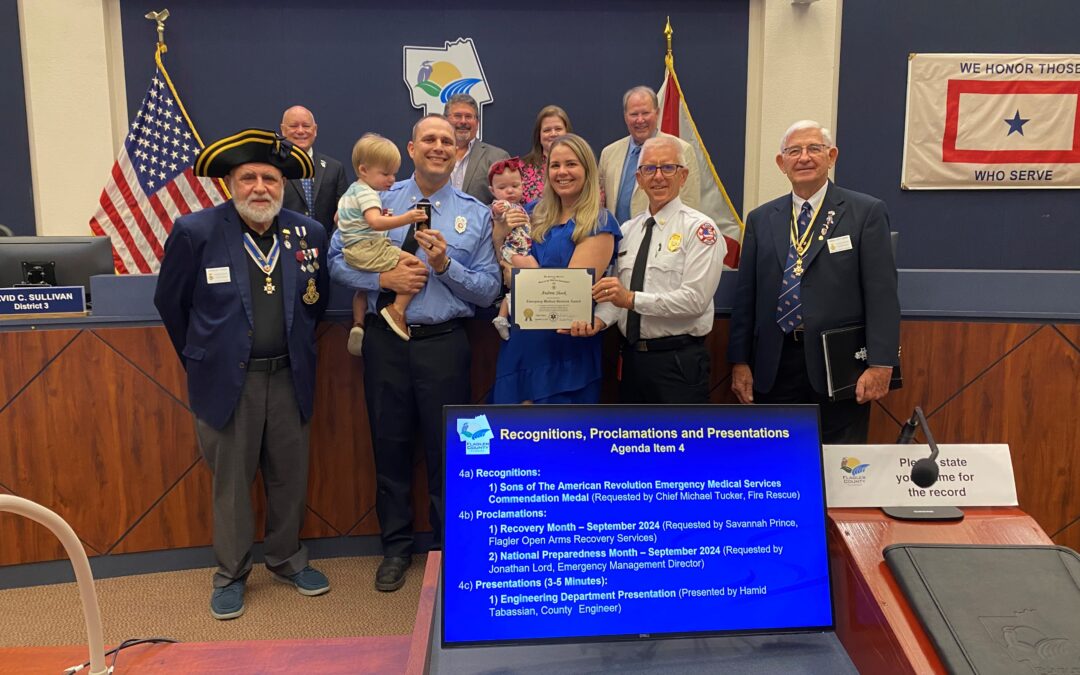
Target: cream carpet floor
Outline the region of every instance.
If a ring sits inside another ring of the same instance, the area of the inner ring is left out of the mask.
[[[292,587],[275,581],[264,567],[257,565],[249,576],[245,598],[246,612],[241,618],[223,622],[211,618],[209,609],[213,569],[202,569],[129,576],[95,581],[107,646],[129,638],[167,637],[186,642],[404,635],[412,631],[427,556],[417,555],[409,571],[406,585],[395,593],[379,593],[372,586],[380,556],[315,560],[312,564],[329,576],[331,591],[319,597],[303,597]],[[86,637],[77,587],[72,583],[0,591],[0,647],[65,645],[85,643]]]

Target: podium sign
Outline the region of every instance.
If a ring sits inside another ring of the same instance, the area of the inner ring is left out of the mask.
[[[1007,444],[939,444],[938,462],[940,474],[936,483],[928,488],[921,488],[911,481],[911,468],[917,460],[929,457],[931,450],[927,445],[906,444],[902,445],[823,445],[827,506],[831,508],[843,507],[932,506],[1014,506],[1018,504],[1009,448]]]

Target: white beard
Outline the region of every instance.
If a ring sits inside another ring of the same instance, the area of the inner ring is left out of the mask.
[[[267,206],[251,204],[253,197],[249,196],[248,201],[242,202],[234,199],[234,205],[241,217],[252,223],[261,224],[267,224],[272,222],[277,216],[282,208],[283,198],[280,197]]]

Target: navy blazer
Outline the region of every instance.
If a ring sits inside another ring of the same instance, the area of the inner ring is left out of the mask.
[[[220,430],[232,417],[245,381],[253,337],[252,295],[247,254],[243,245],[243,222],[231,201],[178,218],[166,242],[154,300],[172,342],[187,372],[189,401],[197,418]],[[303,421],[310,419],[313,406],[316,357],[314,332],[328,301],[328,272],[325,262],[327,239],[323,226],[313,220],[283,209],[278,217],[279,227],[290,229],[293,247],[281,249],[282,284],[287,344],[296,396]],[[306,244],[318,250],[319,269],[310,273],[299,268],[297,226],[307,227]],[[229,282],[208,284],[207,269],[228,268]],[[312,279],[320,298],[312,305],[302,301]]]
[[[343,165],[335,159],[315,151],[313,159],[315,171],[313,178],[313,189],[314,207],[311,217],[321,223],[329,236],[337,228],[334,219],[340,198],[348,188],[349,184]],[[300,179],[286,180],[283,197],[283,208],[302,214],[308,212]]]
[[[804,273],[801,280],[802,310],[806,344],[805,353],[810,382],[815,391],[827,394],[827,387],[821,334],[823,330],[866,323],[868,364],[879,366],[898,366],[900,310],[897,289],[897,272],[891,248],[889,219],[884,201],[830,184],[812,228],[812,241],[804,259]],[[752,367],[755,391],[770,392],[775,382],[785,335],[776,323],[776,307],[790,244],[792,198],[790,193],[756,208],[747,218],[731,323],[728,356],[730,364],[747,363]],[[851,249],[830,253],[827,243],[850,236]],[[818,237],[831,210],[834,222],[824,239]]]

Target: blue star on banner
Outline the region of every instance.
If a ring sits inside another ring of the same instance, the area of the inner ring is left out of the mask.
[[[1023,125],[1030,121],[1030,118],[1021,118],[1018,109],[1013,117],[1015,118],[1002,120],[1009,125],[1009,129],[1007,136],[1017,131],[1022,137],[1024,134]]]

